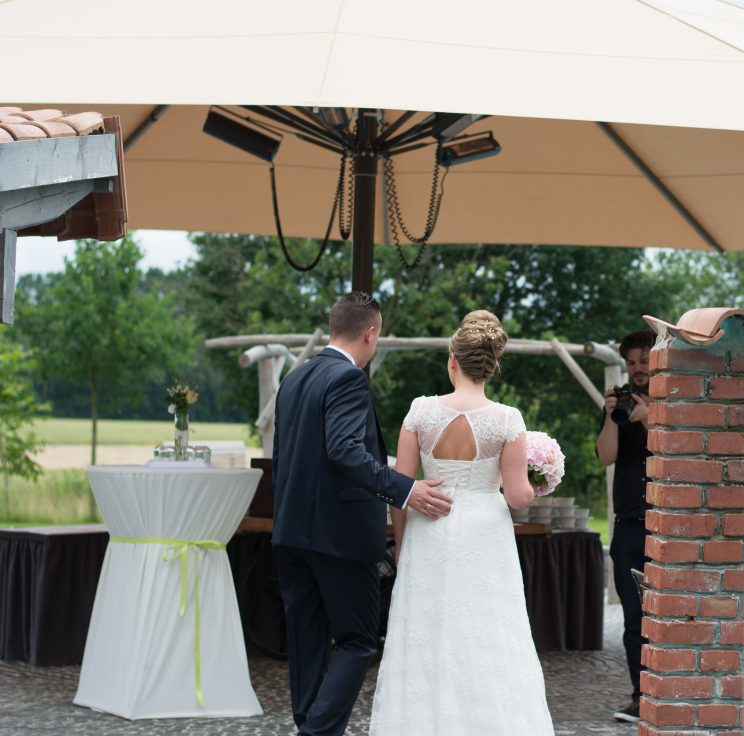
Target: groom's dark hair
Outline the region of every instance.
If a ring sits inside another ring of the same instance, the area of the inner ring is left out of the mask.
[[[380,313],[380,304],[371,296],[363,292],[354,291],[341,296],[330,310],[329,328],[331,337],[340,337],[353,340],[359,337],[367,328],[376,323]]]

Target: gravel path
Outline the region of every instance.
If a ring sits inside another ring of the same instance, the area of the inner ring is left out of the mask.
[[[44,735],[53,736],[96,736],[149,734],[156,736],[175,734],[270,736],[292,736],[296,734],[290,715],[287,685],[286,664],[259,657],[252,657],[250,663],[252,681],[265,711],[264,717],[247,719],[177,719],[136,721],[132,722],[72,705],[80,667],[57,667],[39,668],[19,663],[0,662],[0,736]],[[635,736],[635,725],[614,722],[611,717],[614,709],[627,700],[629,690],[621,641],[622,619],[619,605],[607,605],[605,609],[605,650],[597,652],[551,653],[542,656],[550,709],[554,720],[556,736]],[[348,736],[366,736],[376,672],[375,667],[369,673],[347,732]]]

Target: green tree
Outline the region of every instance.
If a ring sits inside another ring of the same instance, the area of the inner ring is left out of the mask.
[[[5,328],[0,333],[0,461],[3,477],[4,517],[9,518],[10,514],[9,501],[9,476],[17,476],[34,480],[41,471],[40,467],[31,456],[42,449],[43,444],[29,427],[34,417],[44,410],[45,406],[37,402],[29,375],[29,371],[33,365],[30,355],[22,350],[18,345],[11,344],[6,337]]]
[[[145,386],[154,382],[163,382],[187,363],[195,347],[192,322],[186,315],[173,316],[173,296],[142,289],[143,274],[137,266],[142,257],[141,251],[130,235],[115,243],[79,241],[76,246],[74,258],[66,260],[64,270],[45,288],[40,290],[36,300],[23,300],[20,305],[18,323],[23,325],[23,332],[39,350],[38,357],[40,370],[45,380],[67,380],[73,385],[85,387],[92,425],[91,444],[91,463],[95,465],[97,446],[97,422],[103,411],[111,411],[140,400]]]

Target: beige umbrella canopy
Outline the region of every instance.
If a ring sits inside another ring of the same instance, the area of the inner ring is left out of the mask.
[[[467,131],[492,130],[503,151],[497,156],[452,167],[446,177],[440,217],[431,243],[531,243],[649,247],[714,248],[595,122],[492,116],[476,123]],[[131,227],[275,234],[268,163],[202,133],[208,106],[170,106],[135,141],[132,136],[156,108],[152,106],[97,105],[98,112],[120,114],[126,150],[125,165]],[[614,124],[615,130],[725,252],[744,248],[744,132],[649,125]],[[279,205],[285,235],[323,237],[327,226],[339,173],[339,156],[285,134],[275,159]],[[432,180],[434,146],[395,157],[397,189],[404,218],[414,234],[423,231]],[[377,182],[375,243],[390,242],[383,176]],[[91,106],[53,104],[71,112]],[[385,110],[384,117],[392,123],[400,112]]]
[[[238,104],[373,109],[389,125],[406,109],[488,114],[465,131],[491,130],[502,147],[501,155],[449,168],[440,217],[430,242],[536,243],[703,248],[727,251],[744,249],[744,15],[740,0],[581,0],[461,1],[455,10],[443,0],[318,0],[277,0],[273,3],[186,0],[176,15],[165,0],[131,0],[125,14],[103,5],[94,13],[74,14],[51,0],[8,0],[0,5],[0,34],[6,55],[24,62],[3,84],[8,103],[121,115],[131,227],[275,234],[267,163],[201,132],[211,103],[245,114]],[[339,156],[286,133],[275,158],[279,205],[285,235],[323,237],[338,178]],[[431,187],[434,146],[395,157],[397,191],[403,216],[414,235],[423,231]],[[373,241],[388,243],[386,182],[377,176]]]

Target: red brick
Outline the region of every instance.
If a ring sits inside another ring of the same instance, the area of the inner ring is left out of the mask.
[[[714,678],[709,676],[683,676],[657,675],[644,670],[641,674],[641,688],[644,693],[656,698],[673,698],[677,699],[698,698],[710,698],[713,694]]]
[[[739,399],[744,398],[744,378],[740,377],[720,376],[710,378],[708,393],[711,398],[720,399]]]
[[[648,638],[650,642],[659,643],[708,644],[713,643],[718,623],[711,621],[686,621],[657,619],[646,615],[642,620],[642,634]]]
[[[658,374],[651,377],[649,384],[649,396],[656,398],[671,398],[675,399],[686,398],[695,398],[704,396],[704,377],[693,375],[680,375]]]
[[[744,354],[731,354],[730,359],[729,370],[732,372],[744,372]]]
[[[714,455],[744,455],[744,432],[709,432],[707,435],[707,449],[709,454]]]
[[[700,671],[713,671],[717,672],[728,671],[738,672],[741,662],[741,656],[738,650],[730,650],[713,649],[709,650],[700,650]]]
[[[744,426],[744,406],[740,405],[726,407],[726,426],[733,427]]]
[[[737,618],[739,611],[739,600],[734,596],[722,596],[720,597],[702,597],[700,600],[700,610],[699,617],[724,618]]]
[[[707,489],[707,505],[712,508],[744,508],[744,486],[740,485],[730,485],[728,486],[722,486],[712,487]]]
[[[729,460],[726,464],[725,476],[729,481],[738,482],[744,482],[744,461],[738,460],[740,461]]]
[[[648,434],[648,440],[647,445],[649,450],[654,453],[671,454],[697,454],[703,452],[703,434],[699,431],[680,431],[652,429]]]
[[[740,536],[744,537],[744,514],[725,514],[723,517],[723,527],[722,525],[723,534],[727,536]]]
[[[697,724],[704,726],[736,726],[738,713],[735,705],[713,703],[709,704],[700,704],[698,707]]]
[[[694,670],[696,667],[696,651],[691,649],[675,649],[656,647],[645,643],[642,648],[642,663],[651,670],[666,672],[675,672],[689,670]]]
[[[654,510],[648,510],[646,514],[646,526],[649,530],[666,536],[685,537],[710,537],[716,531],[718,518],[712,514],[688,513],[672,513]]]
[[[725,697],[736,698],[740,700],[744,700],[744,676],[729,676],[721,679],[720,692],[720,696]]]
[[[695,372],[723,372],[726,368],[724,355],[715,355],[702,348],[693,348],[686,350],[667,348],[652,350],[649,356],[649,370],[687,370]]]
[[[663,727],[661,730],[650,724],[643,721],[638,721],[638,727],[637,736],[711,736],[711,732],[707,730],[703,731],[696,729],[691,730],[686,728],[683,730],[674,729],[673,731]],[[731,734],[732,732],[725,731],[724,734]]]
[[[721,627],[720,640],[722,644],[744,644],[744,621],[739,621],[737,622],[721,622]]]
[[[744,591],[744,570],[723,570],[723,576],[722,589],[728,591]]]
[[[712,564],[717,563],[739,562],[744,561],[744,546],[741,541],[725,541],[715,540],[703,543],[703,562]]]
[[[669,458],[655,456],[647,458],[646,464],[647,474],[651,477],[668,481],[715,483],[721,481],[723,477],[723,463],[719,461],[701,458]]]
[[[712,592],[718,592],[720,588],[722,573],[717,570],[674,568],[647,562],[644,567],[645,577],[650,586],[657,590],[674,590]]]
[[[695,720],[695,706],[687,703],[667,703],[659,702],[648,697],[641,698],[640,714],[642,719],[654,725],[661,726],[689,726],[694,725]]]
[[[718,404],[679,402],[670,403],[664,402],[651,402],[649,409],[648,422],[652,425],[665,425],[695,427],[706,426],[723,427],[726,419],[726,406]]]
[[[698,562],[700,559],[700,543],[691,541],[682,541],[662,539],[654,535],[646,536],[645,547],[646,556],[654,560],[661,562]]]
[[[698,602],[698,597],[693,595],[680,595],[660,593],[656,591],[645,591],[643,599],[643,610],[648,613],[657,616],[670,616],[675,617],[694,616],[697,614]]]
[[[700,486],[667,485],[653,482],[647,485],[646,497],[649,502],[656,506],[670,508],[699,508],[702,503],[702,490]]]

